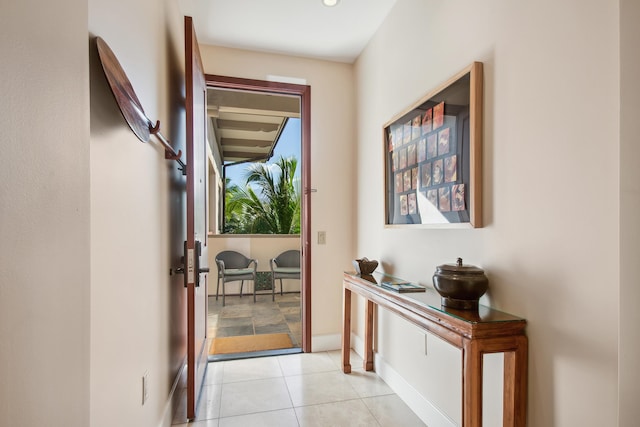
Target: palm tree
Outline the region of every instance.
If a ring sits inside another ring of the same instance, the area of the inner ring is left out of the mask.
[[[271,234],[300,234],[300,211],[301,201],[299,188],[296,184],[295,173],[297,166],[297,159],[293,157],[285,158],[281,156],[278,161],[270,165],[259,163],[252,164],[247,168],[246,185],[244,189],[237,187],[231,186],[231,191],[227,190],[227,222],[232,222],[236,229],[229,232],[240,233]],[[259,195],[253,190],[254,186],[259,190]],[[237,220],[242,216],[242,221]]]
[[[243,189],[232,183],[230,178],[226,178],[225,183],[225,204],[224,208],[225,214],[224,233],[243,234],[248,233],[244,205],[241,201],[245,194]]]

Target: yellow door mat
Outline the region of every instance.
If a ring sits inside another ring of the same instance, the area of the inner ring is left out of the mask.
[[[214,338],[210,347],[209,355],[220,354],[226,354],[252,352],[271,350],[292,348],[293,344],[288,334],[283,333],[277,334],[268,334],[226,337]]]

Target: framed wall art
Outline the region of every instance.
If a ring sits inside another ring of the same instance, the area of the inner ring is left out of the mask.
[[[423,97],[415,104],[386,123],[383,129],[385,169],[385,226],[398,226],[447,227],[455,228],[482,227],[482,190],[483,80],[482,62],[475,62]]]

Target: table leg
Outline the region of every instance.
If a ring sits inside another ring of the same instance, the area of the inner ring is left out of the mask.
[[[374,307],[374,302],[367,300],[365,308],[365,327],[364,350],[364,355],[363,368],[367,371],[373,371],[374,367],[373,364],[373,329]]]
[[[527,380],[528,348],[528,340],[526,336],[522,335],[516,338],[516,351],[504,352],[504,362],[503,425],[510,427],[524,427],[526,424]]]
[[[479,343],[473,340],[465,340],[463,348],[463,357],[462,392],[463,396],[462,403],[463,410],[462,427],[482,427],[482,393],[483,371],[483,354],[480,349]]]
[[[351,373],[350,356],[350,347],[351,319],[351,298],[352,292],[348,289],[344,288],[343,303],[343,320],[342,343],[342,369],[344,373]]]

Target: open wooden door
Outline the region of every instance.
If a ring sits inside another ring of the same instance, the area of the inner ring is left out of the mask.
[[[206,118],[206,87],[201,59],[191,16],[185,18],[186,82],[186,133],[187,185],[187,238],[185,244],[185,281],[187,288],[187,331],[188,335],[187,366],[187,416],[190,420],[195,418],[199,396],[206,372],[208,356],[207,323],[207,274],[208,270],[207,253],[207,183]]]

